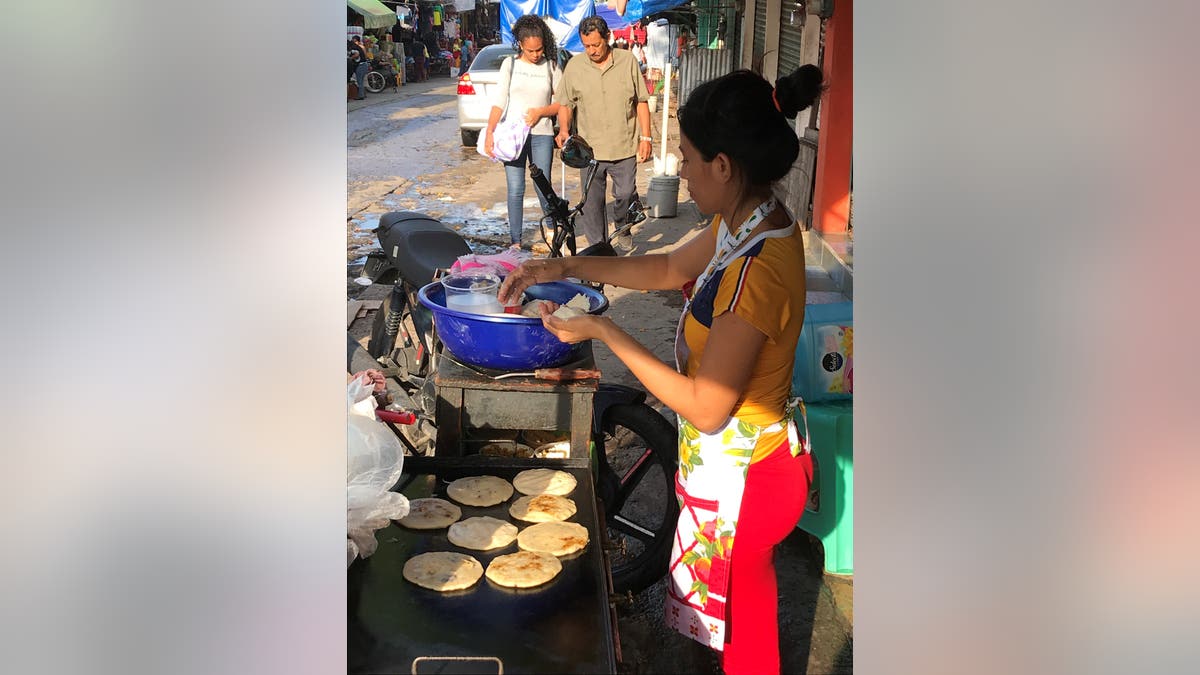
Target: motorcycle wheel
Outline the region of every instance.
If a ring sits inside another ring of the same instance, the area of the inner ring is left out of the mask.
[[[639,592],[662,578],[667,572],[679,508],[674,489],[677,464],[677,434],[675,428],[654,409],[644,404],[620,404],[607,409],[602,425],[603,432],[592,438],[597,448],[604,447],[604,460],[599,462],[598,491],[604,506],[608,537],[615,549],[610,552],[613,583],[617,593]]]
[[[386,83],[385,79],[381,73],[377,71],[372,71],[367,73],[365,80],[367,90],[372,93],[380,93],[385,87]]]

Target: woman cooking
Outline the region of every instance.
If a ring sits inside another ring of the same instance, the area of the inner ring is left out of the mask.
[[[542,306],[543,325],[566,343],[596,338],[605,343],[653,395],[679,415],[679,466],[675,490],[682,504],[670,564],[665,620],[680,632],[722,652],[722,665],[726,673],[779,673],[780,666],[773,548],[793,530],[802,512],[813,470],[806,441],[792,420],[791,373],[805,305],[804,252],[800,226],[773,195],[772,184],[787,174],[799,152],[798,137],[787,121],[809,106],[821,91],[822,73],[816,66],[805,65],[774,86],[750,71],[737,71],[698,86],[679,110],[681,174],[700,212],[716,214],[709,226],[671,253],[628,257],[576,257],[530,260],[511,272],[500,289],[501,302],[518,297],[528,285],[570,277],[637,289],[684,289],[686,300],[676,339],[676,368],[664,363],[607,317],[588,315],[565,320],[551,315],[553,306]]]

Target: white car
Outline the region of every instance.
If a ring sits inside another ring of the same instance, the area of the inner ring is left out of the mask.
[[[457,88],[458,118],[463,146],[475,146],[480,132],[486,128],[500,76],[500,68],[505,58],[517,54],[511,45],[505,44],[488,45],[477,53],[467,71],[459,76]],[[559,47],[559,67],[563,67],[572,55],[566,50]]]

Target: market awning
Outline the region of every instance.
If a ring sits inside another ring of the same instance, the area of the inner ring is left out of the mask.
[[[347,0],[348,6],[364,17],[364,29],[370,29],[389,28],[397,22],[397,13],[377,0]]]

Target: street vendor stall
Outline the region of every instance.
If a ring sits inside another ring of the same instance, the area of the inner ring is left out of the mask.
[[[520,457],[487,454],[489,430],[521,425],[546,428],[582,426],[585,438],[590,421],[591,398],[598,381],[555,382],[526,377],[498,380],[444,357],[435,376],[440,394],[438,454],[406,457],[403,476],[395,488],[414,504],[436,498],[458,512],[453,525],[423,529],[396,522],[377,532],[378,549],[371,557],[354,561],[348,571],[349,673],[475,672],[480,673],[615,673],[619,652],[605,520],[585,439],[562,443],[563,449],[553,456]],[[569,500],[574,511],[561,522],[583,533],[581,549],[556,556],[560,570],[547,581],[527,587],[513,587],[493,581],[491,571],[498,560],[528,549],[523,538],[533,525],[516,515],[522,492],[536,497],[520,480],[531,469],[569,474],[569,488],[555,492]],[[433,590],[412,581],[406,569],[424,554],[468,555],[489,573],[459,590]],[[522,527],[518,539],[484,551],[465,548],[452,531],[469,521],[485,519]],[[487,505],[472,505],[454,490],[460,479],[485,479],[516,487],[512,494]],[[590,348],[571,368],[595,367]]]
[[[433,307],[437,333],[445,343],[431,379],[436,393],[437,453],[405,457],[402,476],[394,487],[419,513],[428,508],[445,509],[452,517],[431,527],[401,519],[374,533],[379,547],[367,557],[354,560],[348,570],[349,673],[470,672],[493,673],[614,673],[619,656],[608,533],[592,451],[593,397],[600,385],[590,344],[571,346],[554,341],[565,352],[559,358],[520,339],[519,333],[545,331],[536,320],[502,315],[504,319],[450,309],[446,291],[458,289],[456,276],[425,286],[418,296]],[[493,573],[511,559],[524,574],[529,556],[554,569],[548,576],[526,583],[524,579],[510,583]],[[579,285],[562,283],[544,288],[571,297],[581,293],[592,310],[601,312],[608,304],[600,292]],[[459,533],[484,525],[509,531],[509,538],[480,547],[458,538]],[[455,491],[466,480],[501,486],[505,494],[483,500]],[[567,529],[562,550],[546,550],[525,538],[539,536],[538,530]],[[529,488],[528,475],[551,474],[565,482],[554,490]],[[454,567],[438,569],[427,584],[414,578],[416,568],[447,560]],[[534,372],[503,372],[487,366],[495,359],[511,363],[519,371],[528,365]],[[557,502],[566,510],[553,516],[525,512],[543,507]],[[499,351],[489,350],[490,335],[498,330],[503,337]],[[519,432],[527,447],[512,441]],[[550,370],[564,377],[546,377]]]
[[[396,11],[386,6],[378,0],[347,0],[348,7],[363,16],[364,22],[363,26],[366,30],[383,29],[391,28],[397,21],[397,15]]]

